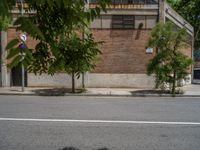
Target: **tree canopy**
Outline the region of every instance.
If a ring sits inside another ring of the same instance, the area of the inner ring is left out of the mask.
[[[0,10],[0,16],[4,18],[6,15],[7,17],[10,16],[10,10],[12,9],[16,2],[16,0],[1,0],[0,4],[0,8],[1,12]]]
[[[99,0],[97,7],[93,8],[88,8],[86,3],[82,0],[24,0],[28,5],[27,11],[35,11],[36,13],[32,16],[28,17],[22,16],[18,18],[14,24],[18,28],[16,29],[29,34],[33,38],[37,40],[38,42],[33,51],[30,49],[23,43],[26,46],[21,51],[16,46],[20,41],[16,39],[13,40],[8,44],[7,49],[11,49],[8,58],[14,58],[11,64],[12,67],[16,65],[21,62],[27,67],[27,69],[37,74],[47,73],[52,75],[57,72],[63,71],[72,75],[72,82],[74,85],[74,74],[78,78],[80,74],[91,70],[95,65],[94,63],[97,56],[100,52],[98,48],[98,42],[95,42],[93,37],[89,32],[89,23],[96,17],[100,15],[100,11],[105,9],[108,4],[111,0]],[[27,57],[23,61],[18,58],[22,53],[25,53]],[[16,53],[15,49],[17,49],[21,54]]]
[[[185,19],[194,27],[194,37],[195,42],[194,44],[195,50],[199,50],[200,48],[200,10],[199,8],[200,4],[200,0],[168,0],[168,1],[177,12]]]

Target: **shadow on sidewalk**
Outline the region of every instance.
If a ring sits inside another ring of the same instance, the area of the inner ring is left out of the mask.
[[[153,95],[157,96],[155,95],[160,96],[173,96],[174,97],[171,92],[170,90],[163,90],[156,89],[152,90],[141,90],[131,91],[131,94],[134,95],[140,96],[138,95],[143,96],[147,96]],[[185,92],[184,91],[179,89],[178,91],[177,89],[175,96],[182,96]]]
[[[140,94],[170,94],[170,91],[168,90],[138,90],[134,91],[131,91],[132,96],[133,95]]]
[[[72,90],[68,88],[51,88],[47,89],[36,89],[31,91],[33,92],[40,96],[63,96],[67,93],[72,93]],[[76,93],[79,93],[84,92],[82,90],[78,89],[77,88]]]

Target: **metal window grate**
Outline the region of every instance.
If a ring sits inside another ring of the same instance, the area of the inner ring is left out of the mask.
[[[132,29],[134,28],[134,16],[132,15],[113,15],[112,18],[112,28],[115,29],[121,28]]]

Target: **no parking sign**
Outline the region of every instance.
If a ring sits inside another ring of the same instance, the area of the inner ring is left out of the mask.
[[[24,43],[27,39],[27,36],[24,34],[20,34],[20,41],[21,39]]]

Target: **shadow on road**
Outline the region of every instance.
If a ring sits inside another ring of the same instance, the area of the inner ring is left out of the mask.
[[[66,147],[62,149],[58,149],[61,150],[80,150],[80,149],[73,147]],[[108,148],[102,147],[104,148],[94,149],[97,150],[110,150]]]
[[[61,150],[80,150],[80,149],[73,147],[66,147],[62,149],[58,149]]]

